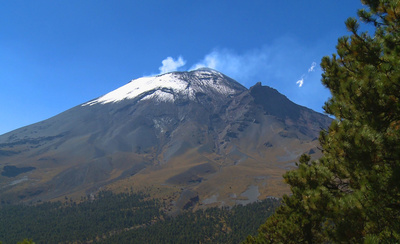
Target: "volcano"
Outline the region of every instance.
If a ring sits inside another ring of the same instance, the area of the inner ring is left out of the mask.
[[[2,203],[27,202],[61,199],[66,197],[78,200],[104,189],[115,191],[144,191],[155,197],[170,201],[175,207],[183,209],[198,206],[206,206],[244,204],[271,196],[278,197],[289,191],[282,179],[282,174],[293,167],[300,155],[306,153],[317,159],[320,155],[318,138],[320,130],[328,127],[332,121],[329,117],[294,103],[274,89],[257,83],[249,89],[218,71],[210,69],[199,69],[188,72],[175,72],[132,80],[127,84],[103,96],[72,108],[49,119],[0,135],[0,199]]]

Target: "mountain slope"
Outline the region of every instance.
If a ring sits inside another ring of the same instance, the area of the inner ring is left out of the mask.
[[[0,167],[3,171],[0,176],[0,201],[31,201],[56,199],[66,195],[76,197],[87,195],[105,188],[120,191],[131,188],[148,191],[156,197],[169,198],[176,207],[181,208],[202,205],[208,206],[224,204],[246,203],[269,196],[279,196],[286,190],[281,177],[282,173],[290,167],[303,152],[318,154],[316,139],[321,128],[326,128],[331,121],[328,117],[293,103],[274,89],[258,84],[248,90],[232,79],[214,70],[201,69],[189,72],[175,72],[157,76],[137,79],[103,96],[73,108],[49,119],[5,134],[0,136]]]

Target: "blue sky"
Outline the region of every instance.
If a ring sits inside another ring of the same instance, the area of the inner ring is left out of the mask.
[[[15,0],[0,2],[0,134],[46,119],[68,109],[109,92],[136,78],[176,69],[182,71],[205,65],[217,69],[249,88],[257,82],[273,87],[296,103],[322,112],[322,107],[330,93],[321,84],[321,70],[319,64],[322,57],[334,53],[338,37],[348,34],[343,22],[349,17],[356,17],[357,9],[364,7],[356,0],[285,0],[281,1],[259,0],[239,1],[205,0],[201,1],[177,0],[140,0],[122,1],[102,0],[36,1]]]

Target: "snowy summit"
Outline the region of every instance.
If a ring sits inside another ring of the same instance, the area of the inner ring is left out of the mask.
[[[247,89],[219,72],[208,68],[202,68],[188,72],[173,72],[155,76],[153,77],[144,77],[133,80],[127,84],[96,99],[81,105],[84,106],[98,104],[115,103],[127,99],[136,99],[141,100],[156,99],[157,101],[172,102],[178,97],[185,97],[191,100],[196,99],[196,93],[209,93],[217,95],[217,94],[225,96],[236,93],[238,88],[241,90]]]

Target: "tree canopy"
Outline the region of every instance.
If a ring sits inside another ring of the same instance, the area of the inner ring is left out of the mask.
[[[400,97],[400,0],[361,0],[367,8],[357,11],[361,21],[374,27],[373,33],[360,32],[360,22],[354,18],[349,18],[345,24],[351,35],[338,38],[337,53],[322,59],[321,66],[323,70],[322,83],[330,90],[332,97],[325,103],[324,110],[335,118],[328,130],[321,132],[320,141],[324,157],[316,161],[310,161],[310,157],[306,155],[301,156],[297,169],[287,172],[284,176],[285,181],[290,185],[292,194],[284,197],[282,206],[260,227],[258,236],[248,236],[247,243],[318,243],[326,242],[369,243],[383,242],[388,243],[399,242],[400,236]]]
[[[245,205],[237,205],[231,208],[227,207],[215,207],[193,211],[191,209],[180,212],[177,216],[166,214],[170,206],[168,202],[154,199],[144,192],[132,192],[114,193],[107,191],[102,191],[92,197],[77,203],[70,199],[64,202],[44,202],[33,205],[0,205],[0,240],[6,244],[11,243],[31,244],[38,243],[237,243],[245,239],[248,234],[256,234],[258,228],[275,210],[280,204],[279,199],[267,199]],[[33,239],[23,239],[28,237]]]

